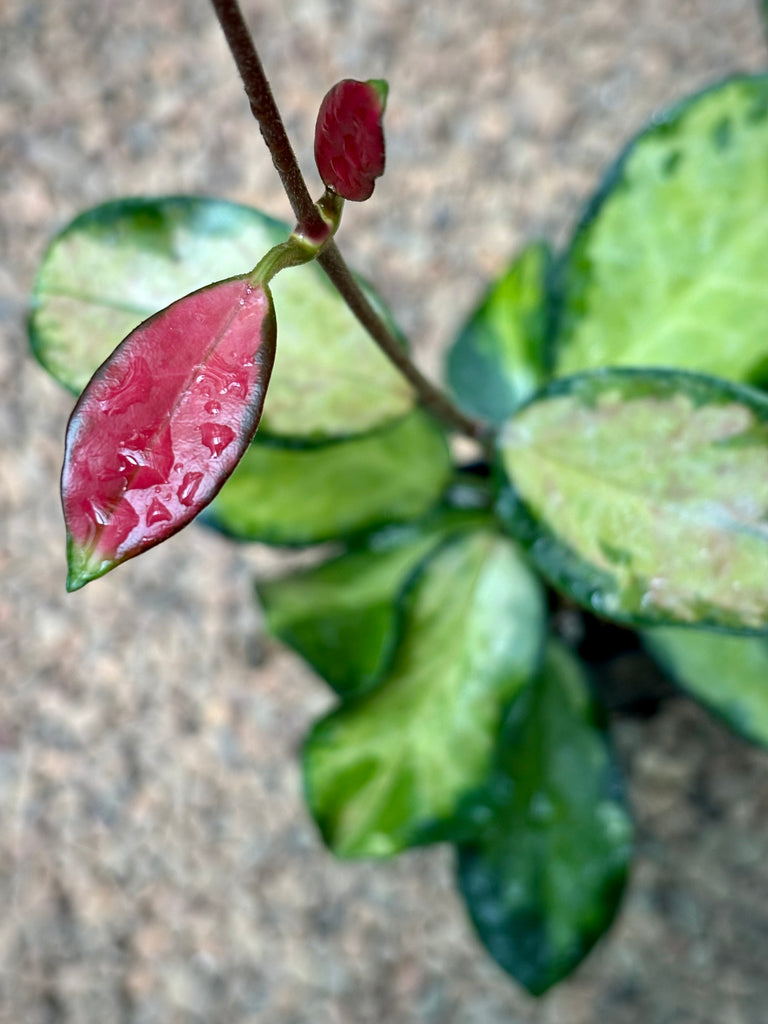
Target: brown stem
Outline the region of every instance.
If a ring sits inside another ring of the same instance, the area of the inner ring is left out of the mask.
[[[229,48],[241,77],[250,106],[279,175],[299,225],[312,234],[323,231],[325,226],[308,190],[289,139],[259,56],[237,0],[211,0]]]
[[[259,56],[237,0],[211,0],[212,4],[241,77],[253,114],[257,121],[297,220],[299,230],[310,236],[316,236],[327,228],[309,192],[295,156]],[[398,369],[415,388],[421,405],[449,427],[481,442],[489,442],[491,428],[484,423],[467,417],[447,396],[428,381],[411,361],[397,338],[372,306],[356,282],[333,240],[329,240],[321,251],[317,260],[352,312],[374,340]]]

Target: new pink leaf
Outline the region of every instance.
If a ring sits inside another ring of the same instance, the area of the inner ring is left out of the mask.
[[[135,328],[95,374],[78,401],[68,424],[62,480],[62,500],[66,524],[69,571],[67,590],[75,590],[129,558],[169,537],[189,522],[216,495],[249,444],[257,428],[274,359],[276,328],[271,296],[267,287],[240,277],[217,283],[181,299]]]
[[[344,199],[363,201],[372,195],[376,178],[383,174],[385,165],[385,146],[382,122],[387,93],[387,83],[381,80],[361,81],[346,79],[336,84],[325,96],[318,115],[315,134],[315,159],[321,177],[326,186]]]

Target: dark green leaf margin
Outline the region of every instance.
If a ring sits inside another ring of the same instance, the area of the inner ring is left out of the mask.
[[[552,643],[541,673],[517,698],[504,725],[487,801],[487,820],[477,838],[458,846],[458,873],[460,889],[480,939],[494,959],[533,994],[538,996],[571,972],[610,925],[620,902],[630,859],[632,826],[609,748],[579,663],[560,645]]]

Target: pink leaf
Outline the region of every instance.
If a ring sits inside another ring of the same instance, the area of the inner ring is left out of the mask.
[[[376,178],[383,174],[385,163],[385,147],[382,122],[387,93],[387,83],[379,80],[361,81],[346,79],[336,84],[325,96],[318,115],[315,134],[315,160],[322,179],[326,186],[344,199],[363,201],[372,195]]]
[[[169,537],[189,522],[215,496],[247,448],[257,428],[274,359],[276,329],[271,297],[268,288],[243,276],[218,283],[180,299],[136,328],[97,371],[78,401],[68,424],[62,482],[62,500],[67,530],[69,571],[66,589],[75,590],[129,558]]]

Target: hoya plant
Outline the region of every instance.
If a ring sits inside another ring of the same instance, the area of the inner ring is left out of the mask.
[[[80,215],[50,244],[37,277],[30,320],[31,346],[46,370],[79,397],[67,429],[62,485],[70,591],[83,586],[186,526],[194,517],[240,541],[318,548],[312,567],[255,584],[269,630],[298,653],[338,696],[336,707],[314,725],[302,749],[307,803],[327,846],[341,858],[388,858],[412,846],[454,843],[458,886],[480,940],[499,964],[536,995],[570,974],[608,927],[619,906],[630,861],[633,829],[601,704],[577,645],[557,629],[564,607],[629,629],[676,682],[752,742],[768,744],[768,395],[768,134],[768,76],[736,76],[674,106],[631,141],[594,195],[564,252],[537,240],[516,255],[459,329],[447,356],[446,385],[438,388],[417,369],[393,317],[370,287],[350,272],[334,240],[345,200],[366,200],[384,169],[385,82],[345,79],[324,97],[316,124],[315,157],[326,192],[313,203],[236,0],[212,0],[251,105],[297,218],[294,229],[252,208],[221,200],[174,196],[113,201]],[[453,438],[464,435],[475,455],[457,460]]]

